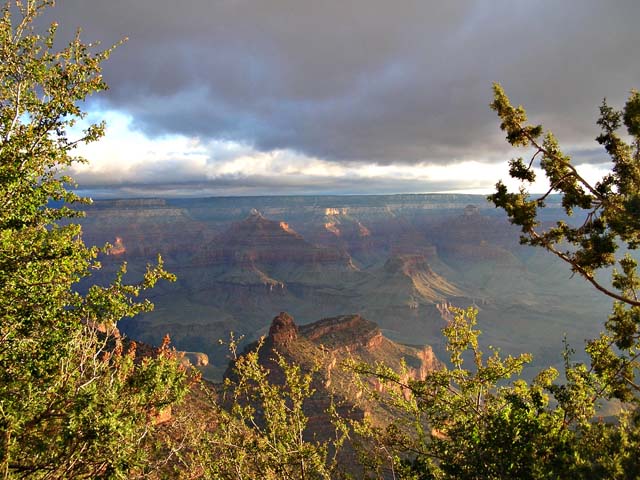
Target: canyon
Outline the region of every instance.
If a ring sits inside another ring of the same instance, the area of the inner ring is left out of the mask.
[[[156,306],[155,312],[121,322],[120,329],[129,336],[157,346],[167,332],[178,350],[206,354],[209,364],[200,366],[206,378],[220,379],[227,366],[227,352],[218,344],[233,332],[248,344],[269,333],[270,319],[279,312],[290,312],[303,332],[306,325],[322,319],[353,315],[375,322],[386,339],[413,346],[431,345],[437,357],[446,358],[441,331],[453,306],[479,308],[479,328],[484,332],[481,341],[509,353],[531,352],[534,356],[531,373],[540,365],[561,364],[562,336],[580,352],[583,340],[596,335],[611,306],[546,252],[519,245],[517,230],[481,196],[448,194],[432,195],[265,197],[186,199],[133,199],[95,201],[82,221],[86,243],[112,245],[100,259],[104,267],[91,280],[107,283],[120,263],[127,261],[130,281],[140,277],[146,265],[161,254],[168,270],[177,275],[177,282],[160,284],[149,296]],[[551,200],[549,218],[562,215],[560,207]],[[355,323],[353,329],[365,329],[365,323]]]

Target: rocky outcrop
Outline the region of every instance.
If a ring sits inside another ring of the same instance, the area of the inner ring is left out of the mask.
[[[347,315],[323,319],[311,324],[305,325],[300,328],[300,332],[306,339],[331,350],[340,350],[349,351],[358,348],[374,348],[378,345],[382,335],[380,330],[376,324],[365,319],[359,315]]]
[[[324,226],[325,230],[338,237],[352,238],[358,238],[369,237],[371,234],[370,230],[358,220],[346,215],[346,209],[341,209],[344,211],[339,213],[338,209],[326,209],[332,213],[326,215]]]
[[[378,326],[359,315],[346,315],[328,318],[298,327],[291,315],[282,312],[273,319],[269,332],[258,352],[259,361],[269,372],[269,382],[278,385],[285,385],[285,375],[277,360],[281,358],[300,367],[302,372],[312,372],[312,396],[304,402],[303,408],[308,418],[308,429],[316,438],[325,439],[336,434],[327,412],[331,406],[337,407],[341,416],[347,419],[362,419],[366,416],[375,425],[385,425],[388,419],[387,415],[377,402],[363,394],[362,385],[354,381],[353,372],[345,368],[345,361],[352,360],[373,366],[377,363],[383,363],[397,371],[404,371],[402,380],[424,379],[429,372],[441,367],[430,346],[418,348],[396,343],[384,337]],[[368,385],[384,393],[386,387],[371,377]],[[231,364],[224,376],[231,380],[238,380]],[[258,348],[259,343],[255,343],[246,348],[245,353]]]
[[[184,366],[188,366],[203,367],[209,365],[209,356],[202,352],[193,352],[183,351],[178,353],[178,355],[181,356],[181,362]]]
[[[258,211],[254,210],[245,220],[235,223],[225,232],[216,238],[211,244],[201,255],[197,256],[196,261],[201,264],[211,264],[222,263],[228,265],[232,264],[249,267],[287,263],[294,263],[298,265],[312,264],[316,265],[327,264],[341,264],[347,269],[350,265],[350,258],[346,253],[335,249],[319,247],[311,244],[284,222],[268,220],[261,215]]]
[[[298,338],[298,328],[295,324],[293,318],[285,312],[282,312],[274,318],[269,330],[269,338],[274,346],[277,347],[285,346],[290,344]]]
[[[363,290],[369,292],[376,292],[376,296],[369,300],[368,307],[379,305],[383,307],[393,306],[397,309],[406,308],[413,311],[418,310],[425,306],[431,306],[448,299],[464,296],[463,290],[433,270],[424,255],[416,254],[403,254],[389,257],[383,266],[377,269],[362,285]]]
[[[426,345],[422,350],[417,353],[417,354],[421,361],[420,366],[414,370],[415,374],[414,378],[421,380],[425,379],[429,372],[439,368],[441,364],[435,355],[432,348]]]
[[[126,254],[126,248],[121,237],[116,237],[115,241],[111,247],[107,250],[107,255],[119,256],[124,254],[125,252]]]
[[[460,296],[462,295],[461,290],[449,282],[443,277],[434,272],[423,255],[400,255],[389,259],[384,269],[392,270],[398,267],[404,275],[410,279],[416,292],[423,298],[432,301],[442,298]]]
[[[328,318],[309,324],[298,327],[290,314],[282,312],[272,320],[269,332],[259,353],[260,361],[272,372],[271,380],[277,382],[285,381],[283,375],[274,359],[274,350],[290,361],[309,369],[319,367],[317,381],[323,391],[328,388],[339,388],[334,394],[344,395],[354,401],[358,395],[351,385],[343,383],[352,377],[341,372],[342,361],[352,359],[370,364],[383,363],[396,370],[405,369],[405,377],[420,380],[424,379],[429,372],[441,367],[441,365],[430,346],[417,347],[400,344],[387,339],[376,324],[356,314]],[[245,352],[257,348],[258,342],[248,346]],[[225,375],[233,376],[231,368]]]
[[[323,245],[329,246],[344,251],[357,258],[365,258],[373,254],[374,246],[374,240],[370,228],[357,218],[351,215],[348,208],[326,208],[322,217],[318,218],[316,226],[310,233],[316,241]]]
[[[385,338],[375,324],[358,315],[349,315],[324,319],[314,323],[298,327],[289,313],[281,312],[273,320],[267,336],[258,352],[260,362],[269,372],[269,381],[276,384],[285,384],[285,376],[276,359],[276,352],[288,362],[298,364],[303,372],[312,372],[312,386],[314,393],[303,405],[309,420],[309,430],[320,438],[326,438],[335,433],[326,412],[331,405],[339,405],[340,413],[344,418],[360,419],[377,409],[370,407],[353,380],[353,373],[344,370],[343,363],[346,359],[360,360],[373,365],[377,360],[398,369],[403,357],[409,366],[410,375],[422,378],[429,371],[439,366],[430,348],[420,349],[396,344]],[[224,375],[233,380],[236,376],[232,364]],[[258,348],[256,343],[249,346],[245,352]]]

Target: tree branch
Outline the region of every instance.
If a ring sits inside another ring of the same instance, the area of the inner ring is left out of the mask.
[[[563,260],[571,265],[573,270],[577,272],[598,290],[606,295],[629,305],[640,307],[640,301],[623,296],[613,291],[608,289],[602,285],[588,272],[581,266],[564,253],[557,250],[550,242],[546,240],[539,234],[532,229],[529,229],[528,233],[533,238],[540,241],[542,246]]]

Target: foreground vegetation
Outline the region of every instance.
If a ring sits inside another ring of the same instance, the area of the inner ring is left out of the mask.
[[[425,381],[402,382],[403,376],[382,366],[357,365],[359,373],[378,376],[396,389],[391,398],[406,415],[385,429],[372,429],[372,433],[382,443],[396,448],[398,466],[404,478],[472,479],[479,478],[639,478],[640,464],[637,454],[640,438],[639,386],[637,382],[640,353],[640,309],[637,261],[630,255],[615,256],[621,246],[634,251],[640,244],[640,94],[633,90],[623,110],[617,112],[603,101],[598,122],[603,132],[596,140],[605,148],[613,165],[612,172],[593,186],[587,182],[561,150],[553,134],[528,123],[524,108],[512,106],[500,85],[495,84],[492,107],[497,113],[509,144],[528,148],[534,151],[527,162],[520,158],[510,160],[510,176],[521,181],[521,188],[513,194],[500,181],[490,199],[496,206],[504,209],[512,223],[522,228],[521,243],[547,249],[615,303],[601,336],[587,342],[586,350],[591,360],[589,365],[571,362],[572,349],[566,346],[563,381],[554,367],[542,370],[530,384],[517,376],[531,359],[529,355],[503,358],[494,350],[486,359],[478,347],[479,331],[474,329],[476,310],[457,310],[445,331],[451,366],[430,374]],[[582,225],[572,226],[560,218],[554,226],[544,229],[537,218],[551,192],[559,192],[566,215],[571,216],[575,208],[588,212]],[[607,422],[596,418],[597,408],[603,401],[620,401],[621,409],[617,419]],[[534,182],[538,165],[550,183],[549,191],[536,199],[526,188]],[[617,131],[624,125],[633,142],[626,144]],[[611,283],[597,272],[614,266]]]
[[[640,94],[633,91],[621,112],[602,103],[598,123],[603,131],[597,140],[606,150],[613,165],[611,173],[593,186],[581,176],[550,133],[528,123],[524,109],[512,105],[498,84],[494,88],[493,107],[512,146],[532,149],[530,160],[512,159],[510,174],[523,183],[519,192],[509,192],[501,182],[490,199],[522,230],[522,242],[548,250],[615,303],[601,336],[587,343],[591,364],[574,363],[567,347],[564,373],[549,367],[529,383],[517,377],[530,355],[502,358],[498,352],[482,353],[479,348],[474,309],[455,310],[444,333],[448,341],[449,365],[416,382],[382,365],[352,364],[352,373],[365,391],[372,376],[387,385],[386,389],[369,393],[397,414],[385,425],[339,418],[334,408],[329,414],[336,434],[329,440],[310,437],[303,402],[312,395],[312,374],[278,359],[285,385],[273,385],[255,353],[237,358],[235,376],[218,396],[184,368],[168,346],[140,355],[134,343],[119,338],[117,321],[151,309],[150,302],[137,300],[139,294],[160,280],[172,280],[159,259],[136,285],[124,282],[125,265],[109,286],[94,285],[82,296],[73,287],[98,266],[100,249],[84,245],[79,226],[59,221],[79,214],[65,205],[82,201],[71,192],[63,169],[80,160],[72,155],[77,144],[97,141],[105,125],[92,125],[78,138],[70,138],[71,128],[84,114],[79,105],[90,95],[106,88],[99,71],[112,49],[97,52],[77,36],[63,51],[54,50],[55,24],[41,36],[33,30],[34,20],[53,0],[5,3],[0,25],[0,472],[3,478],[337,478],[350,475],[422,479],[473,478],[637,478],[640,474],[640,421],[638,376],[640,307],[637,263],[630,255],[616,256],[621,247],[632,251],[640,245]],[[537,219],[550,193],[560,193],[567,215],[578,209],[588,212],[584,223],[574,227],[561,220],[544,230]],[[599,402],[619,400],[622,412],[613,422],[596,419]],[[539,166],[551,185],[548,193],[536,199],[527,190]],[[347,445],[355,449],[361,464],[357,469],[340,461]],[[611,283],[597,273],[615,266]],[[627,144],[618,132],[624,126],[632,142]]]

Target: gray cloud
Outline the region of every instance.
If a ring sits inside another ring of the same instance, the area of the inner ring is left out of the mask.
[[[388,179],[380,178],[355,181],[346,178],[322,177],[307,178],[303,176],[283,180],[269,176],[238,176],[228,175],[204,182],[164,183],[121,183],[113,184],[101,182],[83,182],[83,188],[76,193],[96,198],[149,197],[185,197],[226,196],[278,195],[343,194],[347,191],[351,194],[392,194],[408,192],[418,193],[422,192],[429,193],[445,192],[460,189],[460,182],[453,181],[431,182],[401,179]]]
[[[571,158],[576,165],[584,164],[599,165],[606,165],[609,169],[610,163],[610,158],[603,147],[575,149],[566,152]]]
[[[288,0],[108,0],[60,0],[52,13],[66,33],[82,25],[86,39],[110,44],[127,35],[130,39],[105,65],[105,75],[112,89],[104,97],[110,106],[130,112],[137,127],[150,135],[175,133],[238,141],[262,150],[290,149],[312,156],[340,162],[412,163],[418,161],[444,163],[465,159],[492,159],[509,155],[494,115],[488,108],[491,81],[500,81],[515,102],[525,104],[533,121],[545,122],[565,144],[583,144],[598,135],[594,123],[601,98],[607,96],[612,104],[621,105],[629,89],[639,86],[640,3],[636,0],[604,2],[597,0],[519,2],[511,0],[480,2],[341,0],[314,1]]]

